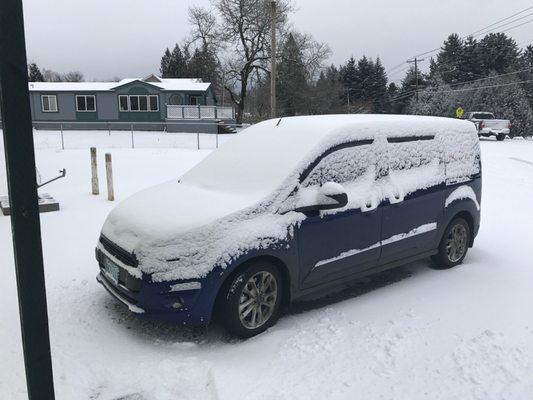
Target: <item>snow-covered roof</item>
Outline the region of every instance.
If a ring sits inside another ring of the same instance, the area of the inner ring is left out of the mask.
[[[139,81],[149,85],[155,86],[163,90],[174,91],[205,91],[209,88],[210,83],[201,81],[200,79],[192,78],[161,78],[153,75],[143,78],[131,78],[123,79],[118,82],[29,82],[29,91],[51,91],[110,91],[124,85],[135,81]]]
[[[182,177],[183,182],[189,182],[209,188],[244,192],[249,195],[255,192],[259,197],[264,196],[275,189],[291,171],[297,170],[299,165],[308,164],[324,151],[336,145],[353,141],[388,137],[437,135],[472,136],[477,140],[477,135],[473,124],[469,121],[447,118],[419,116],[391,115],[322,115],[281,118],[268,120],[249,127],[240,134],[204,160]]]

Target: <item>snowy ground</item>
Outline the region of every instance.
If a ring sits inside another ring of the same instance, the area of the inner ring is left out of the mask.
[[[159,134],[139,134],[137,149],[117,148],[129,146],[127,135],[113,133],[112,139],[77,132],[68,135],[67,151],[58,150],[57,133],[37,134],[37,162],[43,179],[66,167],[68,177],[45,188],[61,202],[62,211],[41,216],[55,382],[57,399],[304,399],[527,399],[533,392],[533,260],[531,234],[533,223],[533,141],[482,141],[483,191],[481,231],[463,266],[446,271],[431,270],[424,261],[376,276],[340,295],[314,303],[299,305],[267,332],[247,341],[230,340],[215,326],[204,332],[196,332],[160,323],[144,322],[130,315],[95,282],[94,248],[102,223],[114,204],[90,194],[89,145],[99,145],[100,167],[103,163],[104,147],[112,147],[116,193],[118,201],[146,186],[176,177],[207,155],[209,150],[195,150],[196,135],[163,137]],[[17,400],[26,398],[9,218],[0,216],[0,298],[2,314],[0,320],[0,398]],[[6,193],[3,152],[0,170],[0,194]]]

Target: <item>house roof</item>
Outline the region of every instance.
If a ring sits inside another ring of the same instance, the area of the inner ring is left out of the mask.
[[[202,82],[201,79],[191,78],[161,78],[154,75],[150,75],[144,78],[133,78],[123,79],[118,82],[29,82],[29,90],[32,91],[86,91],[111,91],[121,86],[137,81],[160,88],[161,90],[176,91],[206,91],[211,84],[207,82]]]

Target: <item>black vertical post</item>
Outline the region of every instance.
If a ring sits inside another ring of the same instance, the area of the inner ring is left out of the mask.
[[[53,380],[46,299],[36,178],[36,174],[28,84],[22,4],[22,0],[0,0],[0,94],[4,142],[11,213],[11,219],[19,304],[28,396],[30,400],[54,399]]]

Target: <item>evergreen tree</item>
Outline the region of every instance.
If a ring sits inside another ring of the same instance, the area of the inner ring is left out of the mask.
[[[459,79],[463,82],[471,81],[479,78],[483,76],[483,65],[481,55],[481,51],[479,43],[472,37],[468,37],[464,42],[459,62]]]
[[[160,66],[160,71],[161,77],[166,78],[168,78],[171,73],[171,68],[172,56],[170,51],[168,47],[167,47],[161,59]]]
[[[42,82],[44,81],[44,77],[36,63],[30,63],[28,67],[28,81],[33,82]]]
[[[504,33],[490,33],[483,38],[479,44],[479,53],[485,76],[492,72],[503,73],[512,71],[516,66],[518,62],[520,51],[515,41]]]
[[[281,59],[277,71],[277,76],[276,87],[279,110],[281,115],[288,116],[303,114],[306,108],[306,97],[308,86],[306,70],[303,59],[303,55],[300,48],[296,42],[293,35],[289,34],[288,38],[283,45],[281,51]]]
[[[357,81],[357,70],[356,61],[352,55],[345,65],[340,67],[340,80],[344,86],[346,98],[345,105],[357,99],[358,94]]]
[[[327,70],[321,72],[317,81],[310,89],[308,105],[308,114],[325,114],[342,113],[344,110],[343,106],[344,102],[344,92],[343,87],[340,81],[340,77],[339,70],[333,65],[325,69]]]
[[[444,42],[443,46],[437,57],[436,63],[438,68],[438,72],[446,84],[447,83],[453,83],[462,82],[463,77],[461,70],[461,66],[463,58],[463,43],[459,36],[454,33],[449,36]]]
[[[164,53],[161,60],[160,72],[163,78],[183,78],[188,77],[188,72],[187,65],[189,61],[190,56],[184,54],[177,43],[171,53],[168,47]]]
[[[387,84],[387,78],[384,67],[381,63],[379,56],[375,61],[373,68],[371,87],[372,88],[371,93],[372,98],[374,107],[373,111],[377,113],[383,113],[388,111]]]

